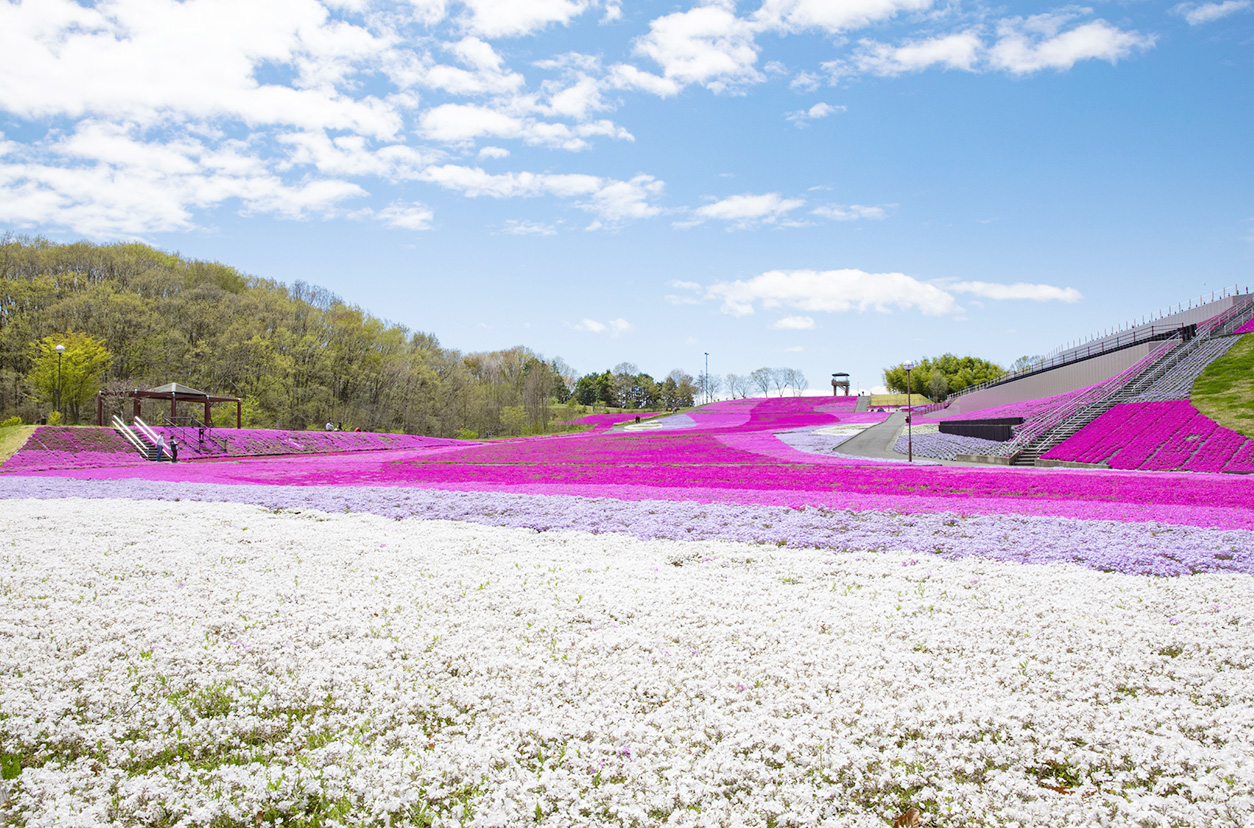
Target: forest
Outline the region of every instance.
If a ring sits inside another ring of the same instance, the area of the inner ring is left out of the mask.
[[[547,358],[523,346],[492,352],[464,353],[444,347],[434,335],[385,322],[321,288],[300,282],[289,285],[245,274],[221,263],[190,260],[140,244],[59,243],[9,234],[0,239],[0,421],[16,417],[27,423],[45,420],[57,402],[67,422],[94,422],[96,391],[125,392],[175,381],[211,394],[241,398],[245,426],[296,429],[319,427],[328,420],[348,428],[445,436],[532,434],[553,430],[555,421],[582,413],[581,404],[666,408],[690,406],[699,382],[678,370],[659,382],[626,363],[596,376],[595,392],[574,399],[578,376],[561,358]],[[236,406],[218,404],[213,415],[216,422],[234,424]],[[110,395],[110,413],[129,411],[129,401]],[[146,401],[144,416],[160,423],[161,407]]]

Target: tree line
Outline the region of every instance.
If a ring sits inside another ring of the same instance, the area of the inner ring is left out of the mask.
[[[547,358],[524,346],[489,352],[464,353],[442,346],[434,335],[385,322],[321,288],[301,282],[288,285],[248,275],[221,263],[190,260],[139,244],[58,244],[45,239],[4,235],[0,241],[0,421],[15,416],[29,423],[43,420],[54,407],[59,386],[61,407],[70,421],[93,421],[96,390],[122,393],[175,381],[215,395],[240,397],[246,426],[305,429],[330,421],[367,430],[458,436],[543,433],[566,414],[577,417],[576,372],[560,358]],[[596,401],[638,407],[691,405],[692,378],[676,370],[659,384],[633,367],[631,383],[618,368],[611,376],[612,393],[595,395]],[[213,417],[234,425],[235,405],[218,405]],[[130,401],[109,395],[111,413],[129,413]],[[147,400],[144,417],[160,422],[162,407]]]

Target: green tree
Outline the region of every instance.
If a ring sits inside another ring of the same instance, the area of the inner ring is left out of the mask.
[[[27,382],[36,392],[43,403],[55,405],[59,387],[61,408],[68,410],[71,421],[78,423],[82,406],[90,402],[100,388],[100,380],[113,358],[104,343],[84,333],[70,332],[50,335],[32,343],[32,366],[26,377]],[[64,352],[58,353],[57,346],[63,346]]]
[[[941,389],[945,395],[956,393],[968,387],[999,378],[1005,374],[1005,369],[993,362],[970,356],[958,357],[950,352],[937,357],[921,359],[909,372],[910,392],[927,397],[934,389]],[[884,368],[884,381],[889,390],[896,393],[907,393],[907,374],[904,363]],[[939,379],[934,377],[934,373],[939,373]]]

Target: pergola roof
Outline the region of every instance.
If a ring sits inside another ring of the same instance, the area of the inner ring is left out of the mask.
[[[100,391],[97,395],[97,405],[98,425],[103,426],[104,410],[103,399],[107,396],[125,396],[133,399],[134,417],[140,416],[140,399],[150,399],[169,400],[171,407],[171,419],[175,417],[178,401],[203,403],[205,422],[210,423],[210,407],[212,403],[235,403],[237,411],[237,428],[241,426],[241,402],[239,398],[226,396],[216,396],[175,382],[144,390],[135,389],[131,391]]]
[[[172,382],[158,387],[147,389],[147,393],[167,395],[174,393],[180,396],[186,396],[209,397],[207,393],[181,384],[176,382]]]

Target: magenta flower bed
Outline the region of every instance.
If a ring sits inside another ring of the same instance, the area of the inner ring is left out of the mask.
[[[1001,468],[921,468],[901,463],[869,463],[854,459],[813,455],[789,447],[773,432],[831,424],[860,415],[822,410],[830,397],[724,402],[692,414],[700,425],[667,433],[599,432],[488,443],[424,442],[419,449],[243,459],[232,462],[159,464],[42,473],[88,479],[139,479],[184,484],[418,488],[539,495],[566,495],[636,501],[678,501],[784,507],[890,511],[909,514],[934,513],[1027,515],[1254,529],[1254,477],[1191,474],[1186,485],[1180,475]]]
[[[1243,334],[1254,333],[1254,317],[1242,326],[1233,333],[1235,334]]]
[[[253,429],[214,429],[215,438],[226,440],[228,452],[225,456],[207,441],[203,451],[195,440],[181,439],[191,431],[159,428],[157,432],[165,436],[167,447],[171,438],[179,439],[179,462],[204,458],[223,458],[274,455],[291,455],[390,450],[418,450],[433,451],[463,448],[474,443],[417,436],[358,432],[324,432]],[[149,461],[143,457],[122,437],[110,428],[41,426],[36,430],[26,445],[0,467],[2,472],[22,472],[146,465]]]
[[[213,457],[240,457],[274,455],[320,454],[363,451],[440,449],[451,447],[464,447],[468,443],[461,441],[400,434],[365,432],[298,431],[269,429],[237,429],[217,428],[212,431],[213,439],[226,441],[227,450],[225,455],[208,439],[202,447],[191,435],[196,433],[190,429],[156,428],[157,433],[165,435],[167,446],[172,438],[179,441],[179,461]]]
[[[1,472],[19,472],[64,469],[95,468],[143,464],[147,462],[123,438],[110,429],[90,427],[40,426],[35,430],[26,444],[0,467]]]
[[[558,424],[581,425],[589,425],[602,429],[606,429],[621,423],[634,421],[638,417],[642,419],[660,416],[659,412],[620,412],[618,413],[594,414],[568,421],[564,421]]]
[[[1113,468],[1163,471],[1226,472],[1254,472],[1254,440],[1217,424],[1196,410],[1188,400],[1158,402],[1126,403],[1115,406],[1068,439],[1045,454],[1044,458],[1094,463],[1105,462]]]

